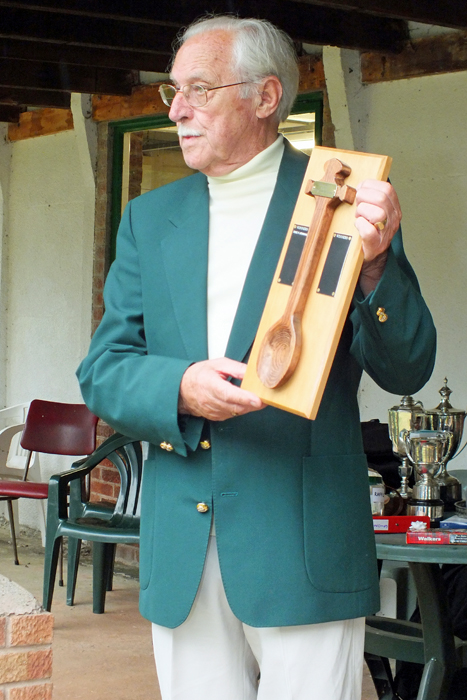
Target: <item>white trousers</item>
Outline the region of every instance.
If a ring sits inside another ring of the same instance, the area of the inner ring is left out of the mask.
[[[244,624],[233,615],[226,598],[220,573],[215,536],[211,536],[202,580],[192,609],[186,621],[175,630],[152,624],[154,650],[162,700],[360,700],[362,689],[364,632],[364,618],[333,622],[287,627],[257,628]]]

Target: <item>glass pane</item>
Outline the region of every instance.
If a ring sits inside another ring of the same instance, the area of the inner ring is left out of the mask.
[[[185,164],[178,141],[176,125],[124,133],[123,163],[122,168],[122,186],[121,209],[122,213],[128,201],[137,196],[158,187],[186,176],[194,172]],[[315,112],[305,112],[291,115],[288,119],[280,124],[279,131],[294,146],[309,155],[315,144]]]
[[[124,143],[122,173],[122,212],[128,201],[139,195],[188,175],[195,172],[185,164],[179,144],[176,125],[136,132],[128,132],[124,134]]]
[[[279,132],[296,148],[310,156],[312,150],[315,145],[315,112],[291,114],[286,121],[282,122],[279,127]]]

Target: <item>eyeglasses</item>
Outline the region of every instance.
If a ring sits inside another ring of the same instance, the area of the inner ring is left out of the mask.
[[[211,91],[238,85],[246,84],[246,81],[231,84],[208,88],[195,84],[186,85],[181,88],[176,88],[175,86],[168,84],[163,84],[159,86],[159,92],[164,103],[165,104],[170,107],[177,93],[181,92],[186,101],[190,106],[197,107],[201,107],[207,105],[208,93]]]

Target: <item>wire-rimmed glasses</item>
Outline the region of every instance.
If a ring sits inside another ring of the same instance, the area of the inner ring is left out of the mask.
[[[207,104],[208,94],[211,91],[238,85],[246,84],[246,81],[209,88],[196,84],[189,84],[182,87],[178,88],[170,84],[161,84],[159,87],[159,92],[164,103],[169,107],[170,107],[177,93],[181,92],[184,98],[189,105],[195,107],[202,107]]]

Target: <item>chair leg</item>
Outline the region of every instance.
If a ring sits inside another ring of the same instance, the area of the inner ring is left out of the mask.
[[[19,565],[19,561],[18,557],[16,536],[15,529],[14,517],[12,500],[8,498],[7,502],[11,535],[12,539],[12,544],[14,556],[14,561],[15,565]]]
[[[59,586],[62,587],[64,586],[64,579],[63,575],[64,567],[63,560],[64,556],[63,551],[63,540],[62,540],[60,548],[59,559]]]
[[[395,690],[393,678],[388,658],[386,658],[374,655],[366,652],[364,656],[374,684],[379,700],[399,700],[400,697]]]
[[[67,595],[66,604],[70,606],[74,606],[74,601],[80,557],[81,544],[81,540],[73,537],[68,537],[68,557],[67,580]]]
[[[105,574],[106,592],[112,591],[113,587],[113,582],[114,568],[116,548],[116,544],[107,544],[106,547]]]
[[[107,582],[106,577],[106,558],[108,555],[106,551],[107,545],[103,543],[93,542],[93,613],[100,614],[104,613],[105,608],[106,586]]]
[[[46,546],[45,554],[44,567],[43,603],[44,610],[50,611],[52,602],[53,595],[60,548],[62,541],[62,537],[57,537],[53,542],[52,546]]]

